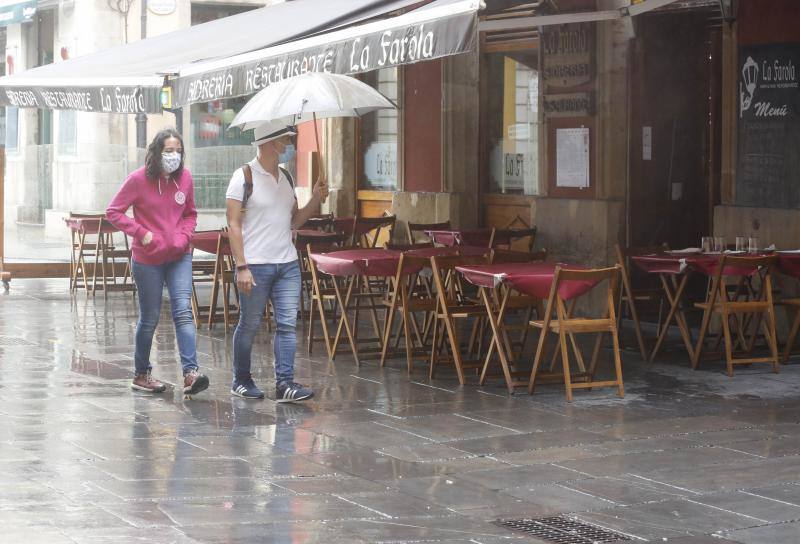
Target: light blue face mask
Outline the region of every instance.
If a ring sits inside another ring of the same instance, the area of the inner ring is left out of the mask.
[[[278,159],[279,164],[284,164],[292,161],[295,157],[296,153],[296,149],[293,144],[285,145],[284,151],[279,154]]]

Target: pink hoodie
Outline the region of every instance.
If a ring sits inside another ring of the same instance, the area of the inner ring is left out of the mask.
[[[146,179],[145,168],[141,167],[128,176],[106,210],[107,219],[115,226],[133,238],[132,255],[134,260],[143,264],[158,265],[177,260],[190,251],[190,244],[197,220],[197,213],[194,200],[193,179],[188,169],[184,168],[179,179],[172,179],[153,181]],[[153,232],[153,240],[146,246],[141,245],[141,240],[148,231]],[[127,216],[126,212],[133,205],[133,219]]]

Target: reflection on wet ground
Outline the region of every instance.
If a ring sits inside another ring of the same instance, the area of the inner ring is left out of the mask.
[[[136,309],[131,296],[113,295],[107,300],[68,296],[66,280],[14,281],[10,295],[0,297],[0,490],[0,520],[5,521],[1,542],[94,543],[109,542],[196,543],[276,542],[286,544],[384,542],[493,543],[537,540],[494,524],[497,519],[532,518],[563,514],[628,535],[634,541],[779,543],[800,542],[800,400],[800,364],[789,363],[775,376],[767,367],[739,368],[734,378],[725,377],[723,364],[711,363],[693,373],[680,350],[664,357],[668,362],[644,365],[633,352],[625,354],[626,398],[618,399],[611,390],[581,391],[569,405],[559,387],[542,386],[535,395],[507,395],[499,382],[483,388],[458,386],[454,375],[444,371],[432,382],[421,371],[409,380],[403,359],[392,360],[384,370],[368,359],[358,370],[350,358],[298,357],[296,378],[317,390],[315,401],[300,405],[278,405],[271,400],[247,401],[230,397],[231,334],[202,329],[197,340],[201,364],[212,380],[211,390],[188,402],[172,389],[162,396],[140,395],[129,390]],[[177,384],[180,371],[171,324],[165,312],[153,352],[158,378]],[[254,372],[256,380],[272,394],[271,346],[265,330],[255,351]]]

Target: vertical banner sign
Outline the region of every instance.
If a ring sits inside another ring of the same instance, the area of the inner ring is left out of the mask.
[[[736,178],[736,203],[745,206],[800,208],[800,43],[787,43],[739,47],[738,99],[738,160]]]
[[[8,25],[26,22],[30,22],[35,14],[37,7],[37,0],[20,1],[8,0],[0,0],[0,28]]]

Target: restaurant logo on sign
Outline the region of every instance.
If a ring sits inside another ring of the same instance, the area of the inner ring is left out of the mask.
[[[548,27],[544,29],[542,39],[544,64],[543,77],[546,84],[549,88],[568,88],[586,84],[592,81],[592,53],[594,45],[594,27],[589,23],[577,23]]]
[[[760,58],[760,63],[755,61],[752,56],[748,56],[741,69],[741,79],[739,84],[740,104],[740,118],[752,107],[752,115],[756,117],[786,117],[790,112],[790,107],[788,103],[775,102],[765,95],[763,91],[797,91],[799,87],[797,69],[791,58]]]

